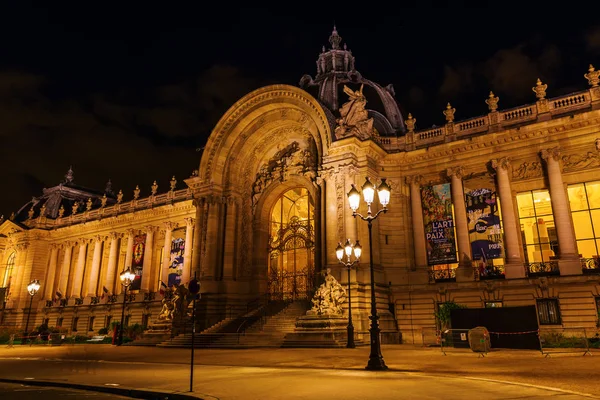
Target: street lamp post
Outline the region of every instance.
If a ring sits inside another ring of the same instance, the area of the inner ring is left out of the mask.
[[[375,290],[375,283],[373,261],[372,238],[372,221],[376,219],[381,213],[387,212],[387,208],[390,198],[390,188],[385,178],[381,178],[381,182],[377,188],[366,176],[366,181],[362,187],[362,191],[364,200],[367,204],[367,215],[364,216],[357,212],[360,202],[360,193],[353,184],[348,196],[349,204],[355,218],[358,216],[363,220],[368,222],[369,242],[371,301],[371,316],[369,317],[371,321],[370,332],[370,354],[368,363],[365,368],[368,370],[387,370],[381,351],[380,340],[380,330],[379,328]],[[374,195],[376,188],[378,192],[378,197],[382,207],[375,215],[372,214],[371,205],[374,199]]]
[[[355,348],[354,333],[354,329],[352,319],[351,285],[350,278],[351,280],[350,272],[352,266],[358,263],[362,252],[362,248],[357,240],[354,246],[352,246],[348,238],[343,248],[340,242],[336,249],[336,254],[340,263],[345,266],[347,270],[348,286],[348,310],[347,343],[346,348]],[[351,254],[354,249],[355,260],[351,262]],[[346,261],[343,262],[344,252],[346,256]]]
[[[30,296],[30,303],[27,317],[25,329],[24,334],[24,339],[22,340],[22,344],[25,344],[28,333],[28,326],[30,318],[31,311],[33,298],[40,288],[40,285],[39,280],[33,280],[28,284],[27,289]]]
[[[117,345],[120,346],[123,344],[123,334],[124,322],[125,310],[127,295],[127,290],[135,278],[135,274],[128,269],[124,270],[120,275],[121,283],[124,288],[124,294],[122,310],[122,314],[120,324],[119,338],[118,339]]]

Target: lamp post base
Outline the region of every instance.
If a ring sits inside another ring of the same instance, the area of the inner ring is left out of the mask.
[[[377,320],[379,318],[377,317],[370,317],[371,321],[370,336],[370,347],[371,349],[368,363],[365,369],[370,370],[380,371],[389,370],[385,363],[382,356],[380,346],[380,336],[379,338],[380,331]]]
[[[349,324],[347,328],[347,343],[346,348],[355,348],[354,332],[354,328],[353,325]]]

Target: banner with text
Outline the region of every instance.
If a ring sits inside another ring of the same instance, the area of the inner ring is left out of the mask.
[[[436,185],[423,187],[421,193],[427,249],[428,264],[433,265],[453,263],[457,262],[454,227],[452,213],[452,207],[450,191],[450,183]]]
[[[488,188],[481,188],[465,193],[465,197],[469,228],[469,236],[471,244],[473,260],[481,260],[485,263],[489,259],[498,258],[502,257],[502,238],[500,224],[500,218],[498,214],[498,207],[496,193]]]
[[[177,238],[172,241],[170,253],[170,260],[168,274],[168,286],[171,287],[175,285],[179,285],[181,282],[181,278],[183,270],[183,265],[185,244],[185,240],[182,238]]]
[[[135,274],[135,278],[130,287],[130,290],[140,290],[141,286],[141,282],[143,267],[144,256],[146,245],[146,234],[142,234],[134,237],[133,252],[131,270]]]

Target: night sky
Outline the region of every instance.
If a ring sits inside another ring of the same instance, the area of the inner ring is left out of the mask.
[[[141,196],[148,196],[153,179],[158,181],[160,193],[168,190],[168,181],[174,174],[179,181],[178,188],[185,188],[183,181],[198,167],[200,156],[196,149],[202,147],[218,119],[239,97],[266,84],[283,83],[297,85],[303,74],[316,75],[316,58],[327,41],[334,23],[356,59],[356,68],[367,78],[384,85],[393,83],[401,109],[417,118],[417,130],[445,123],[442,112],[449,100],[456,109],[457,121],[487,113],[486,99],[491,89],[500,99],[500,110],[536,101],[532,89],[538,77],[548,84],[548,98],[588,88],[584,75],[590,62],[600,69],[600,28],[596,7],[581,5],[569,12],[561,9],[548,15],[499,2],[487,9],[484,2],[474,2],[479,8],[458,7],[457,1],[454,8],[397,8],[366,6],[362,10],[340,3],[333,9],[320,7],[318,2],[284,3],[278,7],[240,9],[228,2],[183,6],[174,2],[81,2],[51,7],[19,1],[20,6],[3,6],[0,27],[0,214],[8,216],[47,187],[58,185],[72,164],[76,184],[102,190],[110,177],[115,191],[122,189],[129,201],[136,184],[142,189]]]

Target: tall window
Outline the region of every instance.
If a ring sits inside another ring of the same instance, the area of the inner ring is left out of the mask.
[[[558,299],[550,298],[546,299],[537,299],[536,301],[537,305],[538,317],[540,325],[554,325],[561,324],[561,319]]]
[[[12,252],[9,256],[6,265],[6,267],[1,287],[8,287],[11,278],[15,263],[16,256],[16,252]]]
[[[294,188],[284,193],[276,202],[271,212],[269,245],[270,253],[269,282],[269,292],[272,297],[288,299],[305,298],[312,286],[312,277],[314,270],[314,205],[307,189],[303,188]]]
[[[518,211],[520,220],[521,231],[525,253],[526,263],[534,263],[547,262],[555,258],[558,251],[558,245],[549,193],[547,190],[533,191],[518,193],[517,198]]]
[[[581,183],[573,185],[569,185],[567,189],[571,212],[575,233],[578,250],[581,257],[598,259],[600,246],[600,180],[595,182]]]

